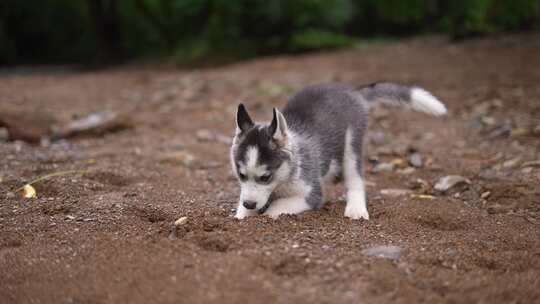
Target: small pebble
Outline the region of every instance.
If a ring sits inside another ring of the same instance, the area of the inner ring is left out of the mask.
[[[373,172],[390,172],[394,170],[395,166],[394,164],[390,163],[380,163],[373,168]]]
[[[469,180],[461,176],[455,175],[451,175],[440,178],[438,181],[434,186],[435,190],[444,192],[453,187],[459,184],[464,183],[470,184]]]
[[[186,222],[187,224],[188,217],[184,216],[185,217],[181,217],[174,222],[174,225],[177,227],[185,224]]]
[[[416,153],[412,153],[409,157],[409,163],[414,167],[419,168],[423,166],[423,163],[421,155],[419,153],[415,152]]]
[[[516,157],[518,158],[515,158],[508,160],[503,163],[503,167],[508,168],[512,168],[517,166],[521,162],[521,158],[520,157]]]
[[[177,231],[176,227],[173,227],[170,232],[168,236],[168,239],[171,240],[176,240],[178,238],[177,235]]]
[[[481,198],[484,199],[485,199],[491,195],[491,192],[489,191],[485,191],[487,192],[483,192],[481,195]]]
[[[381,246],[376,246],[362,250],[361,253],[368,256],[373,256],[377,257],[390,259],[395,260],[400,258],[402,250],[402,248],[397,246],[388,246],[385,245]]]
[[[482,118],[481,116],[481,122],[486,125],[491,126],[496,124],[496,120],[492,117],[487,116],[483,116]]]
[[[532,167],[525,167],[521,169],[521,172],[525,174],[531,173],[533,169]]]

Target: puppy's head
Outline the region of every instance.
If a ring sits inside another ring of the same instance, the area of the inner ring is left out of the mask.
[[[254,124],[243,104],[239,104],[236,119],[236,132],[231,149],[231,158],[232,168],[241,185],[240,202],[246,209],[258,211],[265,207],[276,187],[286,182],[291,175],[289,137],[288,127],[284,116],[277,109],[273,109],[273,118],[270,124]]]

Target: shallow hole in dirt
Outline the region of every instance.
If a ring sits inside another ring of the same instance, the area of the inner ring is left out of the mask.
[[[208,251],[219,252],[227,252],[230,248],[231,240],[224,236],[216,233],[207,233],[196,236],[194,240],[197,245],[203,249]]]
[[[263,257],[260,265],[265,269],[279,276],[290,277],[302,275],[306,274],[309,267],[309,263],[305,257],[296,256],[292,255],[286,255],[283,257],[281,257],[276,260],[265,261]]]
[[[370,270],[376,269],[376,271],[369,271],[368,278],[369,276],[370,287],[368,288],[368,292],[373,295],[382,295],[391,293],[395,291],[399,286],[399,282],[400,278],[395,274],[398,274],[397,268],[393,262],[387,260],[383,260],[377,259],[372,262],[370,266]]]
[[[540,203],[540,193],[536,191],[526,184],[516,184],[501,183],[497,184],[493,184],[486,187],[492,194],[487,198],[488,206],[488,211],[491,213],[500,213],[503,211],[507,211],[521,209],[527,209],[532,207],[536,204]]]
[[[437,230],[448,231],[462,230],[467,228],[468,224],[466,220],[462,218],[456,206],[451,203],[445,204],[435,204],[427,206],[423,209],[419,210],[418,214],[412,217],[412,221],[424,227]]]
[[[161,222],[163,221],[170,220],[167,214],[162,210],[158,208],[153,207],[139,206],[135,206],[131,207],[131,209],[135,214],[137,216],[151,223]]]
[[[222,219],[221,219],[217,217],[212,217],[210,218],[205,218],[202,223],[202,229],[207,232],[210,232],[216,230],[222,230],[222,229],[224,225]]]
[[[447,231],[452,231],[459,230],[467,228],[467,226],[465,222],[459,219],[451,219],[444,216],[440,214],[428,214],[426,215],[418,216],[413,220],[422,226],[433,229]]]
[[[14,233],[6,233],[0,237],[0,249],[10,248],[14,248],[19,247],[23,244],[21,240],[22,238],[18,235]]]
[[[301,264],[294,262],[289,262],[289,260],[286,260],[281,262],[273,268],[273,272],[278,275],[283,276],[290,276],[301,275],[305,274],[306,270],[305,269]]]
[[[481,268],[492,270],[515,271],[520,272],[533,269],[540,269],[540,254],[534,254],[527,250],[510,250],[508,251],[500,251],[495,254],[481,254],[473,259],[475,265]]]
[[[501,268],[501,267],[500,263],[496,260],[492,258],[483,256],[482,256],[475,258],[475,263],[478,267],[483,268],[490,270],[495,270]]]

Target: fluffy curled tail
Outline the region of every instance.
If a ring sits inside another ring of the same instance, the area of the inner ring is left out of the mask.
[[[446,106],[429,92],[419,87],[411,87],[393,83],[382,82],[378,82],[363,87],[357,88],[356,92],[358,93],[369,103],[379,102],[392,105],[399,105],[409,107],[415,110],[427,113],[436,116],[440,116],[446,114],[447,112]]]

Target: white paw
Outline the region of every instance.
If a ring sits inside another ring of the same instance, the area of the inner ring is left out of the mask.
[[[278,218],[282,214],[297,214],[310,209],[309,205],[306,204],[304,197],[291,197],[289,198],[281,199],[273,201],[270,206],[264,214],[274,219]]]
[[[267,216],[268,216],[273,219],[277,219],[282,213],[280,211],[272,210],[268,210],[263,214]]]
[[[251,210],[248,210],[242,206],[238,208],[236,213],[234,217],[238,219],[243,219],[249,216],[252,216],[256,214],[256,212]]]
[[[243,218],[247,217],[247,215],[239,213],[238,211],[234,216],[236,219],[245,219]]]
[[[357,205],[351,204],[348,203],[346,207],[344,215],[352,219],[361,219],[369,220],[369,214],[366,208],[365,207],[361,207]]]

